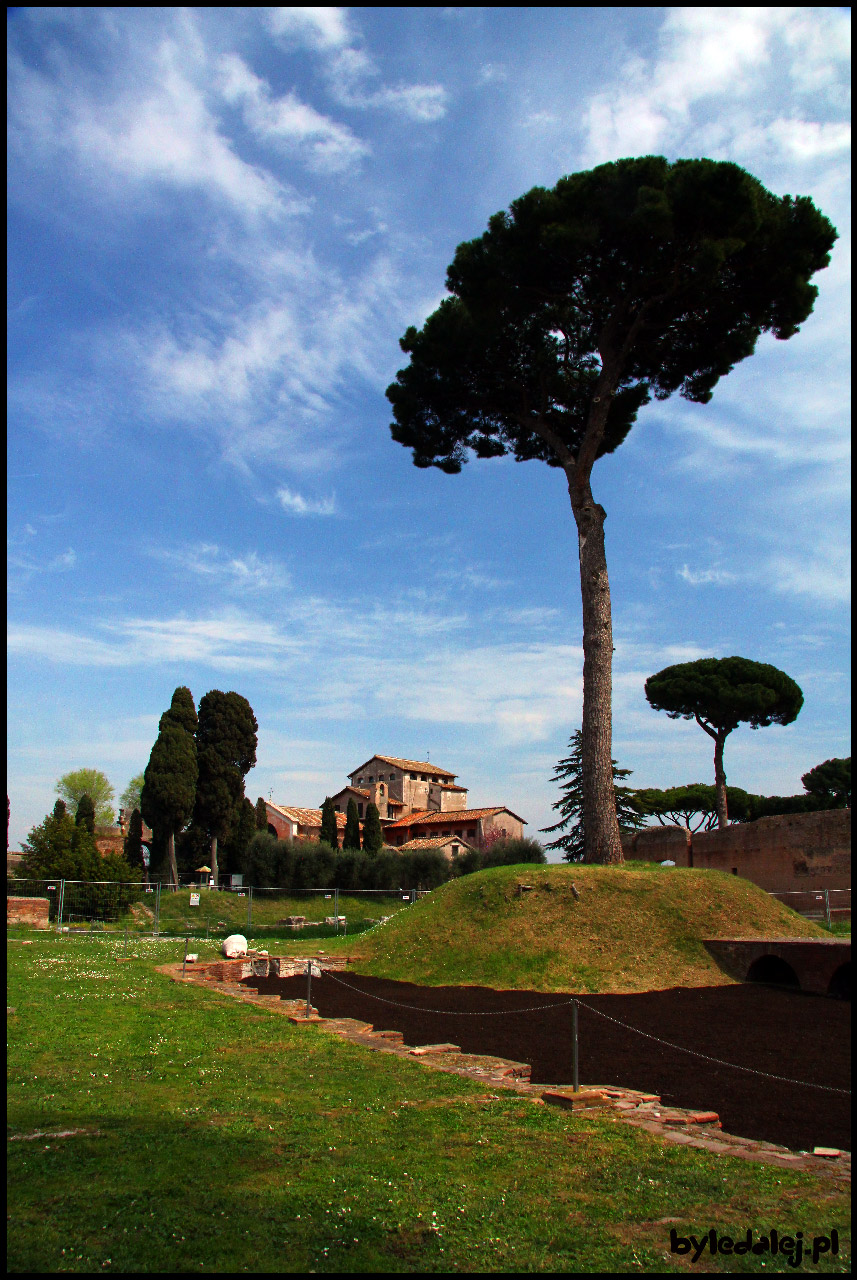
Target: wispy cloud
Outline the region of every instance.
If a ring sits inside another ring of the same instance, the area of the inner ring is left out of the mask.
[[[681,569],[676,570],[676,575],[692,586],[707,585],[728,585],[738,581],[738,575],[726,570],[715,568],[693,570],[685,563]]]
[[[355,31],[351,14],[360,10],[279,7],[268,11],[270,27],[276,36],[314,51],[321,57],[332,93],[342,105],[357,109],[378,108],[387,109],[417,123],[432,123],[446,115],[448,96],[445,88],[438,84],[403,84],[373,88],[370,83],[379,75],[378,68]]]
[[[290,514],[301,516],[330,516],[336,514],[336,508],[335,497],[320,499],[309,499],[294,491],[284,487],[278,490],[276,496],[284,510]]]
[[[216,582],[240,594],[283,590],[291,584],[291,576],[283,566],[252,551],[242,555],[233,555],[214,544],[198,543],[179,549],[151,548],[149,554],[171,567],[181,578],[190,575]]]
[[[350,169],[370,151],[369,145],[356,137],[348,127],[325,116],[291,92],[280,99],[272,96],[270,86],[253,72],[237,54],[228,54],[221,58],[219,66],[223,94],[227,102],[241,105],[246,122],[259,139],[305,153],[311,166],[321,172],[340,172]]]

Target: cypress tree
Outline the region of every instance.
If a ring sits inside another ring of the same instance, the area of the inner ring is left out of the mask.
[[[198,773],[196,744],[192,735],[179,725],[162,719],[163,726],[155,743],[144,776],[144,783],[141,795],[141,816],[157,835],[166,841],[171,879],[174,886],[178,888],[178,871],[175,848],[175,835],[183,827],[193,810]]]
[[[90,835],[94,836],[95,822],[95,807],[92,798],[85,792],[81,797],[78,804],[75,819],[75,825],[80,826],[85,826]]]
[[[343,849],[352,850],[360,850],[360,837],[359,818],[356,801],[351,797],[348,802],[346,817],[346,823],[343,841]]]
[[[136,807],[132,812],[129,824],[128,834],[124,842],[124,855],[126,860],[133,868],[144,868],[143,855],[142,830],[143,826],[141,812]]]
[[[323,803],[321,811],[321,822],[320,841],[334,849],[338,848],[338,831],[334,806],[331,797],[326,797]]]
[[[67,807],[65,801],[59,798],[55,803],[53,811],[53,817],[58,820],[67,815]]]
[[[255,820],[256,830],[266,832],[268,824],[267,819],[267,810],[266,803],[263,797],[258,797],[255,808]]]
[[[216,885],[218,878],[218,841],[226,838],[237,814],[239,801],[244,798],[244,777],[255,764],[258,725],[248,700],[234,691],[226,693],[215,689],[204,695],[200,703],[196,738],[199,770],[194,817],[208,832],[211,842],[211,859],[212,875]]]
[[[370,801],[367,807],[364,823],[363,838],[363,850],[372,855],[379,853],[383,846],[383,836],[379,811],[376,805]]]
[[[198,727],[198,718],[191,692],[186,686],[180,686],[174,691],[170,707],[161,718],[159,729],[163,728],[166,723],[170,723],[182,728],[187,732],[195,735]]]

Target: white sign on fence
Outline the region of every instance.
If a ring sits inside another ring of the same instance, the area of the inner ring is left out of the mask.
[[[190,901],[189,905],[192,907],[196,906],[198,907],[200,903],[200,893],[190,893]]]

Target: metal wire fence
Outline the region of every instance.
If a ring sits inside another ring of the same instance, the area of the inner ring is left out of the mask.
[[[414,890],[367,890],[311,889],[297,890],[237,885],[219,889],[201,885],[170,886],[159,883],[87,882],[60,879],[41,880],[8,879],[7,898],[18,901],[7,909],[7,920],[67,932],[127,931],[159,937],[220,938],[238,932],[257,937],[290,937],[325,938],[362,932],[416,901],[421,894]]]
[[[823,922],[830,928],[835,923],[851,919],[851,890],[807,889],[787,891],[769,891],[771,895],[808,919]]]

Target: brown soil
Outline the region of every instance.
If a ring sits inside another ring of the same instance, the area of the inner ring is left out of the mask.
[[[658,1093],[667,1106],[717,1111],[724,1131],[804,1150],[820,1145],[850,1150],[850,1095],[818,1088],[850,1090],[850,1003],[751,983],[723,987],[681,988],[630,995],[587,995],[579,1001],[579,1077],[582,1085],[616,1085]],[[532,1082],[572,1084],[572,1012],[567,995],[473,987],[424,987],[349,973],[312,979],[312,1003],[323,1017],[351,1017],[371,1022],[376,1028],[402,1031],[406,1043],[414,1046],[452,1041],[467,1053],[492,1055],[532,1064]],[[248,978],[245,985],[292,1000],[306,995],[306,978]],[[671,1044],[765,1074],[760,1075],[720,1065],[664,1045],[608,1020],[602,1014]],[[537,1012],[514,1012],[534,1006],[549,1006]],[[478,1016],[493,1010],[510,1011],[504,1015]],[[769,1077],[784,1077],[801,1083],[789,1083]]]

